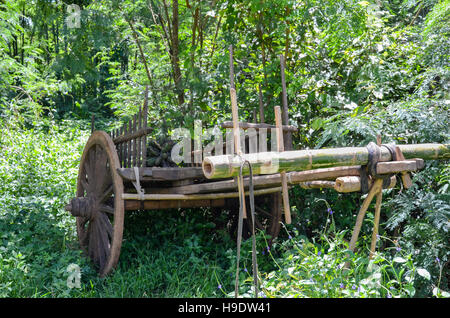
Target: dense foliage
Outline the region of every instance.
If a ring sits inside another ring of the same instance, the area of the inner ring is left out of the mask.
[[[176,127],[193,128],[193,120],[202,120],[203,127],[210,127],[230,118],[228,46],[234,46],[236,90],[242,119],[253,121],[253,110],[258,108],[260,86],[266,111],[265,122],[273,122],[273,107],[281,104],[280,54],[285,57],[290,121],[300,129],[294,136],[295,149],[365,145],[381,133],[384,142],[408,143],[449,142],[450,66],[450,0],[377,0],[369,1],[263,0],[195,1],[162,0],[90,1],[0,0],[0,258],[0,296],[154,296],[198,297],[229,295],[233,290],[235,244],[214,225],[207,210],[177,211],[145,217],[131,214],[127,219],[121,262],[115,276],[99,280],[77,248],[74,221],[62,208],[74,192],[79,157],[88,134],[87,122],[92,114],[96,115],[98,127],[108,130],[131,116],[143,102],[145,86],[149,87],[150,126],[169,134]],[[425,170],[414,175],[414,186],[406,191],[399,186],[384,195],[378,253],[372,263],[366,257],[373,215],[370,208],[358,252],[351,256],[355,265],[350,272],[343,273],[341,263],[347,260],[346,246],[358,207],[362,201],[359,195],[340,194],[330,191],[293,188],[290,202],[297,217],[268,251],[264,235],[258,235],[263,295],[279,297],[410,297],[449,296],[450,227],[449,162],[427,162]],[[80,264],[83,273],[81,290],[66,288],[67,268],[70,263]],[[242,292],[250,296],[250,281],[242,270]],[[245,241],[243,254],[251,250]]]

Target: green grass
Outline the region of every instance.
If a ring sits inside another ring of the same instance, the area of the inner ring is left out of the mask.
[[[124,240],[118,267],[113,274],[103,279],[99,278],[89,262],[79,251],[74,219],[63,209],[64,205],[74,196],[79,159],[90,132],[74,122],[67,122],[46,129],[34,130],[1,129],[0,134],[0,297],[233,297],[237,246],[223,228],[218,227],[208,209],[136,212],[126,213]],[[349,253],[344,239],[350,230],[336,228],[334,215],[328,215],[326,223],[317,228],[319,232],[309,237],[300,232],[302,220],[297,218],[292,226],[285,228],[270,250],[262,232],[257,235],[259,275],[261,282],[261,297],[411,297],[415,295],[414,284],[417,279],[425,279],[436,288],[436,296],[448,296],[439,284],[440,277],[428,277],[427,272],[415,266],[414,258],[410,253],[395,250],[394,245],[380,252],[372,262],[367,259],[369,238],[362,236],[357,254]],[[246,297],[252,297],[251,266],[251,240],[246,240],[242,245],[239,295]],[[67,283],[70,273],[66,270],[70,264],[77,264],[81,270],[81,288],[69,288]],[[343,270],[344,261],[351,261],[350,270]],[[381,237],[386,243],[390,239]]]

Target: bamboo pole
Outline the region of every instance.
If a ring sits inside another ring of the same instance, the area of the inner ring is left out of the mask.
[[[282,185],[283,210],[284,210],[286,224],[291,224],[291,218],[289,198],[286,173],[284,170],[280,172],[281,177]],[[277,147],[278,152],[284,152],[284,146],[282,126],[281,119],[281,110],[279,106],[275,106],[275,119],[277,128],[276,133],[277,131]]]
[[[243,159],[247,160],[252,164],[253,174],[272,174],[282,171],[299,171],[342,166],[365,165],[368,163],[368,151],[366,147],[344,147],[342,148],[336,148],[277,152],[266,152],[243,154]],[[209,179],[233,177],[239,175],[240,159],[230,155],[222,155],[220,156],[212,156],[204,158],[202,166],[205,177]],[[415,145],[398,145],[403,154],[406,159],[421,158],[425,160],[444,159],[450,159],[450,144],[417,144]],[[381,156],[380,161],[391,161],[391,155],[387,148],[380,147]],[[249,174],[248,168],[244,168],[242,173]]]
[[[234,146],[235,147],[234,151],[238,156],[238,158],[242,156],[240,141],[239,119],[238,112],[237,99],[234,80],[234,69],[233,50],[233,46],[231,45],[229,46],[230,80],[230,92],[232,111],[233,132]],[[243,179],[238,176],[235,178],[238,188],[238,192],[240,193],[244,192]],[[242,203],[243,211],[243,218],[246,219],[246,209],[245,198]]]
[[[231,198],[235,198],[239,197],[239,192],[227,192],[223,193],[215,193],[193,194],[145,194],[141,196],[135,193],[122,193],[122,200],[163,200],[197,200],[214,199]],[[279,192],[282,191],[282,187],[276,187],[274,188],[270,188],[264,189],[254,190],[253,194],[256,196]],[[245,196],[248,196],[249,192],[244,192]]]

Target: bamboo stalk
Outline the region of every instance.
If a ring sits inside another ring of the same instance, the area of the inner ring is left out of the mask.
[[[356,176],[347,176],[345,177],[340,177],[336,178],[334,189],[338,192],[344,193],[355,192],[361,191],[361,184],[360,177]],[[392,175],[390,183],[387,187],[389,189],[395,187],[396,183],[396,177]],[[371,186],[373,182],[372,183],[372,179],[369,179],[369,186]]]
[[[318,180],[316,181],[312,181],[304,182],[300,183],[300,186],[304,189],[308,189],[335,188],[335,182],[333,181],[324,181]]]
[[[286,173],[285,171],[280,171],[280,176],[281,174],[282,188],[283,208],[285,216],[285,220],[286,224],[291,224],[291,216],[290,209],[289,198]],[[275,118],[277,129],[277,147],[279,152],[284,152],[284,146],[282,126],[281,119],[281,110],[279,106],[275,106]]]
[[[194,194],[146,194],[142,196],[138,194],[132,193],[122,193],[122,200],[195,200],[214,199],[231,198],[235,198],[239,196],[239,192],[228,192],[224,193],[216,193]],[[253,193],[255,196],[268,194],[273,193],[279,192],[283,189],[280,187],[275,187],[277,188],[272,188],[255,190]],[[247,197],[250,193],[248,192],[244,192]]]
[[[343,148],[336,148],[279,152],[266,152],[243,154],[243,159],[247,160],[252,164],[253,174],[272,174],[282,171],[299,171],[341,166],[364,165],[368,164],[368,151],[366,147],[345,147]],[[208,179],[223,178],[227,178],[239,175],[240,159],[230,155],[222,155],[220,156],[212,156],[204,158],[202,167],[205,175]],[[450,144],[417,144],[415,145],[398,145],[403,154],[406,159],[421,158],[425,160],[442,159],[450,159]],[[391,161],[391,155],[387,148],[380,147],[381,156],[380,161]],[[244,174],[249,174],[248,168],[243,169]]]

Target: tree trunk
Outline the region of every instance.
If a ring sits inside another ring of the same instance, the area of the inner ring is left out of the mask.
[[[179,42],[178,31],[179,19],[178,0],[173,0],[172,13],[172,47],[174,74],[175,86],[178,99],[178,104],[180,105],[184,104],[184,93],[182,83],[182,78],[179,59]]]

